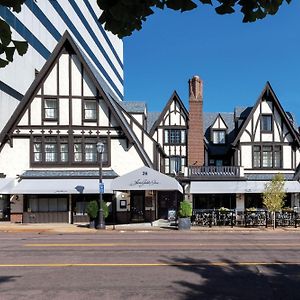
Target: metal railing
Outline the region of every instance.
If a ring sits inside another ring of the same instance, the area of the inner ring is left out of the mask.
[[[216,177],[220,176],[223,177],[239,177],[241,176],[240,171],[240,167],[232,166],[189,166],[188,169],[188,175],[191,177],[212,177],[212,176]]]
[[[191,219],[193,226],[204,226],[208,227],[217,226],[230,226],[255,227],[262,226],[266,227],[272,226],[272,213],[266,210],[258,210],[254,211],[242,210],[229,210],[207,209],[193,209],[193,213]],[[292,226],[296,228],[300,223],[300,214],[296,212],[292,211],[281,211],[275,213],[275,227],[288,226]]]

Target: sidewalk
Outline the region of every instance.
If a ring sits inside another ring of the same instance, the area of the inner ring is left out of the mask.
[[[21,224],[6,222],[0,222],[0,233],[20,233],[24,232],[41,233],[71,233],[90,234],[102,232],[103,233],[134,231],[139,232],[162,232],[171,231],[178,232],[176,226],[170,226],[170,223],[156,221],[152,223],[120,224],[114,226],[112,225],[107,225],[105,230],[88,229],[88,224],[79,223],[75,224],[57,223]],[[274,230],[272,228],[258,227],[247,228],[243,227],[234,227],[232,228],[228,226],[224,227],[220,226],[208,227],[203,227],[193,226],[189,232],[228,232],[278,232],[287,231],[300,233],[300,228],[288,227],[279,227]]]

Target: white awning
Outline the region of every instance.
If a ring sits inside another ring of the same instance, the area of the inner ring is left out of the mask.
[[[12,190],[12,194],[81,194],[79,193],[88,194],[99,194],[99,179],[22,179]],[[104,193],[113,193],[111,187],[111,183],[112,179],[103,179],[104,187]]]
[[[264,191],[266,183],[270,181],[196,181],[191,181],[190,192],[192,194],[208,194],[213,193],[211,194],[230,193],[234,194],[237,193],[261,193]],[[297,181],[286,181],[284,186],[285,192],[290,193],[295,193],[300,192],[300,183]]]
[[[111,189],[116,191],[133,190],[146,190],[169,191],[174,191],[176,190],[183,193],[182,187],[177,180],[171,177],[161,173],[157,171],[147,167],[142,167],[138,169],[119,177],[112,180]]]
[[[14,178],[0,178],[0,194],[11,194],[11,191],[15,184],[16,179]]]

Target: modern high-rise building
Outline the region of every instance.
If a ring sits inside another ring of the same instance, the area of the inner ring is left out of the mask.
[[[0,18],[4,19],[11,27],[13,34],[13,39],[22,40],[26,40],[29,45],[27,53],[23,56],[15,55],[14,61],[3,69],[0,69],[0,132],[6,123],[33,81],[37,73],[45,63],[65,31],[68,31],[84,53],[94,65],[114,93],[114,98],[122,100],[123,96],[123,42],[118,38],[109,32],[105,31],[98,21],[101,12],[95,1],[84,0],[80,1],[70,0],[66,1],[44,0],[37,2],[33,0],[28,0],[23,4],[21,13],[15,13],[5,7],[0,5]]]

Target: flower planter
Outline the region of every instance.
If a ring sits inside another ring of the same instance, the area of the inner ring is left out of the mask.
[[[178,230],[189,230],[191,227],[191,218],[189,217],[185,217],[187,218],[178,218]]]

